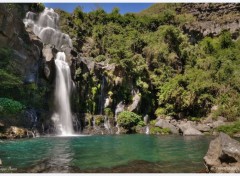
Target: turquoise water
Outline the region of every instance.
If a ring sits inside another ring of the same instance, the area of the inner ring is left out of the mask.
[[[208,137],[196,137],[168,136],[138,135],[89,136],[73,137],[45,137],[30,139],[25,139],[9,141],[4,141],[0,142],[0,156],[4,168],[8,167],[15,168],[14,172],[107,172],[166,172],[170,173],[193,172],[199,172],[204,171],[203,158],[207,151],[209,143],[212,138]]]

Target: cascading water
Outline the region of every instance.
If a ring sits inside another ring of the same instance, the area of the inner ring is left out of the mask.
[[[99,101],[99,113],[102,114],[103,114],[103,110],[105,101],[105,97],[104,92],[106,79],[104,75],[102,78],[101,89],[100,95],[99,98],[100,96]]]
[[[55,13],[53,9],[45,8],[43,12],[42,12],[37,21],[37,16],[36,14],[32,12],[27,12],[26,17],[23,21],[25,25],[25,27],[29,27],[32,28],[33,33],[39,37],[44,44],[51,44],[55,46],[55,48],[61,51],[62,47],[66,46],[68,47],[72,47],[72,41],[68,35],[58,30],[59,16],[57,13]]]
[[[55,100],[56,111],[52,118],[54,121],[60,134],[65,136],[68,135],[72,135],[73,133],[72,115],[70,107],[70,103],[71,85],[71,77],[70,70],[69,66],[66,61],[65,62],[66,57],[64,52],[58,52],[56,56],[55,62],[56,66],[56,76],[55,91],[54,102]]]
[[[55,104],[55,112],[52,116],[52,120],[53,120],[59,134],[64,136],[73,135],[73,130],[72,115],[70,105],[70,96],[72,87],[70,69],[68,64],[66,61],[66,56],[64,52],[58,52],[55,59],[56,71],[56,80],[54,100]],[[44,44],[48,44],[53,45],[56,49],[60,51],[64,51],[64,48],[72,48],[72,41],[68,35],[61,32],[58,25],[59,21],[59,14],[55,13],[53,9],[45,8],[43,12],[39,16],[32,12],[28,12],[25,19],[23,21],[26,27],[30,28],[35,35],[39,37]]]

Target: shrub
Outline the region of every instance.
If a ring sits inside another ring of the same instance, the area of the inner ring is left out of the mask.
[[[167,113],[165,108],[157,108],[156,112],[155,110],[155,114],[158,118],[158,116],[165,115]]]
[[[169,128],[165,128],[155,127],[151,127],[150,130],[150,134],[170,134],[171,132]]]
[[[104,117],[101,115],[96,115],[94,119],[95,120],[95,124],[98,126],[102,123],[104,123]]]
[[[201,120],[201,118],[197,117],[190,117],[190,120],[193,121],[200,122]]]
[[[20,112],[26,107],[19,102],[8,98],[0,98],[0,112],[5,113],[15,114]]]
[[[114,115],[112,111],[111,112],[111,108],[106,108],[104,109],[104,113],[107,117],[108,115],[108,118],[112,118]]]
[[[138,115],[133,112],[125,111],[122,112],[118,115],[117,120],[118,125],[124,127],[122,128],[131,129],[133,127],[138,125],[138,124],[141,120],[141,116]]]
[[[231,36],[231,33],[227,31],[225,31],[221,34],[220,39],[220,45],[222,49],[230,47],[234,44],[233,43]]]
[[[97,62],[101,62],[106,60],[106,57],[104,55],[100,55],[96,57],[95,60]]]
[[[150,123],[150,125],[155,126],[155,125],[157,121],[158,120],[151,120]]]
[[[145,122],[141,120],[141,121],[138,122],[138,126],[142,127],[146,126]]]
[[[238,121],[230,125],[226,125],[220,126],[217,128],[217,131],[226,133],[230,135],[232,135],[238,132],[240,132],[240,121]]]

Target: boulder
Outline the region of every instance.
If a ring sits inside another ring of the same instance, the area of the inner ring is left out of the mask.
[[[218,121],[227,122],[227,118],[220,116],[218,117]]]
[[[7,136],[5,137],[10,139],[17,138],[27,138],[25,137],[31,138],[35,136],[33,132],[32,131],[28,131],[28,130],[24,128],[20,128],[15,126],[12,126],[7,129],[5,134],[3,135]]]
[[[221,132],[218,137],[210,142],[209,148],[207,153],[204,158],[205,165],[207,169],[208,172],[217,173],[240,173],[240,143],[236,140],[232,139],[231,137],[226,134]]]
[[[227,124],[223,121],[219,120],[218,121],[214,121],[213,124],[213,128],[217,128],[217,127]]]
[[[200,131],[194,128],[189,128],[183,132],[183,135],[186,136],[192,136],[203,135]]]
[[[179,129],[170,123],[166,120],[162,119],[160,119],[156,122],[155,126],[163,128],[169,128],[171,132],[171,133],[175,134],[179,134]]]
[[[202,121],[202,123],[207,124],[214,122],[213,121],[212,117],[210,116],[206,118]]]
[[[178,124],[178,123],[175,119],[171,119],[173,120],[170,120],[170,123],[175,126],[179,125]]]
[[[203,135],[200,131],[195,128],[194,123],[190,122],[191,121],[186,122],[182,121],[178,126],[182,132],[184,136],[199,135]]]
[[[240,132],[239,132],[235,134],[234,133],[233,137],[240,138]]]
[[[210,127],[208,125],[204,124],[198,124],[196,127],[196,129],[202,132],[209,132],[210,131]]]
[[[165,120],[168,120],[169,121],[173,119],[173,117],[171,116],[167,116],[166,115]]]

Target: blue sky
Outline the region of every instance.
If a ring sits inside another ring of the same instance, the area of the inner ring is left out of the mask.
[[[45,6],[51,8],[59,8],[70,13],[78,6],[79,6],[83,7],[83,11],[85,12],[89,12],[95,10],[100,7],[104,9],[107,13],[111,12],[114,7],[118,7],[120,9],[120,13],[123,14],[131,12],[134,13],[139,12],[151,6],[153,4],[151,3],[44,3]]]

